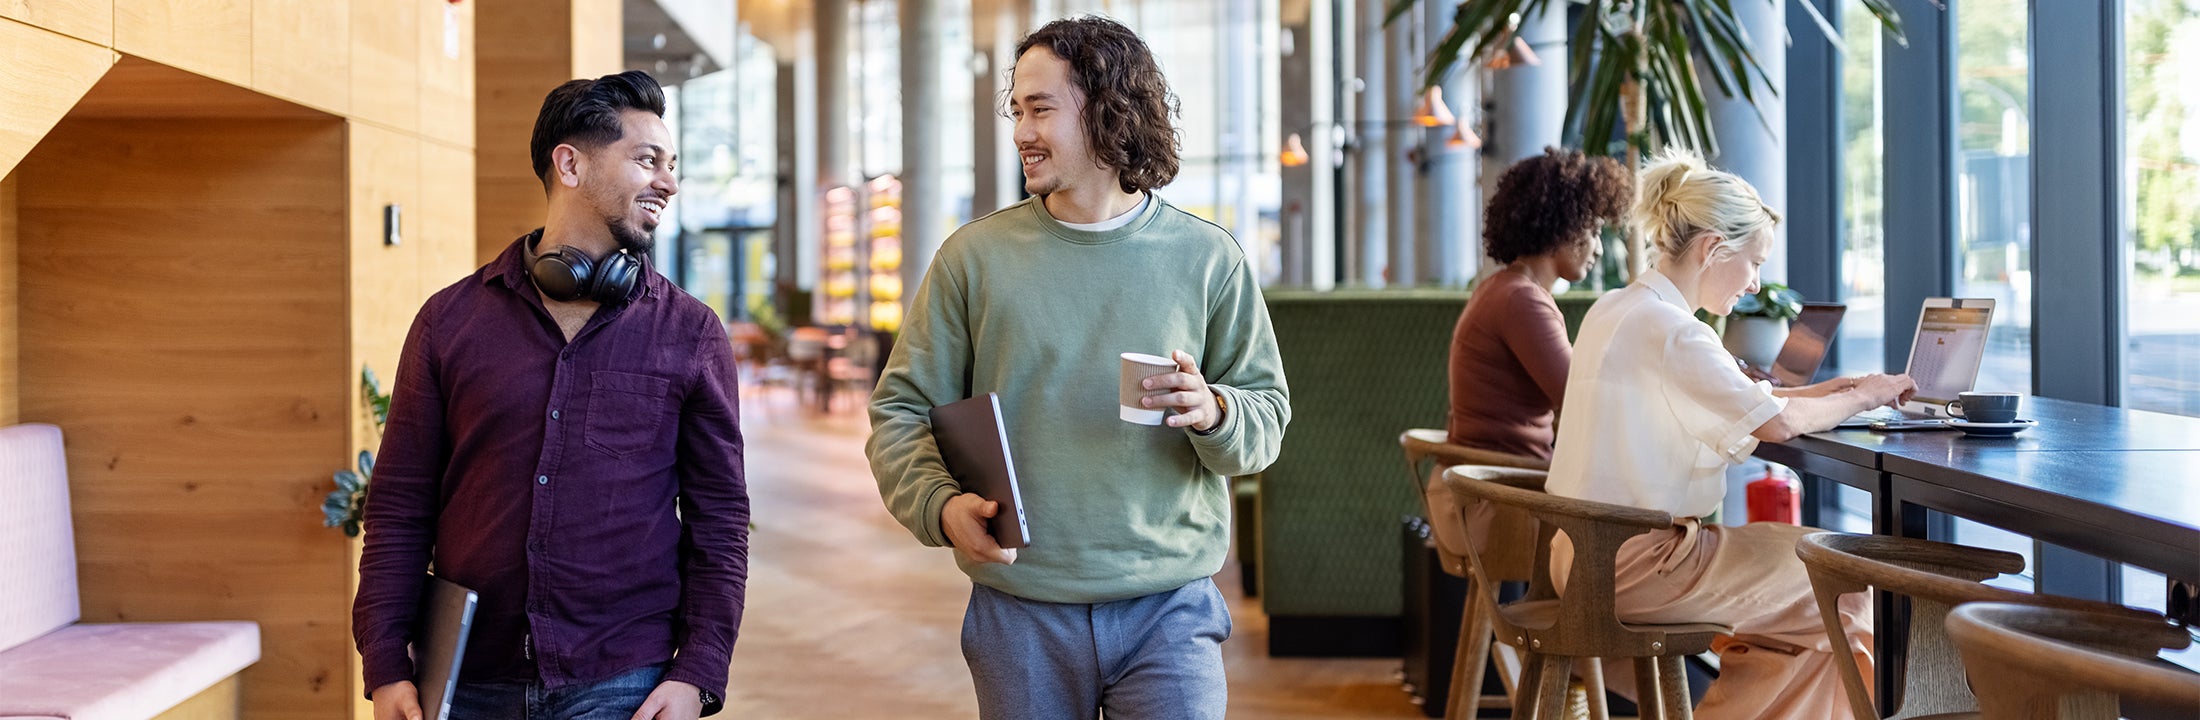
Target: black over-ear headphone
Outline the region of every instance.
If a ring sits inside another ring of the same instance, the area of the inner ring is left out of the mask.
[[[528,267],[529,274],[538,288],[548,297],[565,303],[586,298],[609,306],[623,303],[638,283],[644,266],[636,257],[620,249],[598,261],[579,249],[561,245],[552,252],[536,256]]]

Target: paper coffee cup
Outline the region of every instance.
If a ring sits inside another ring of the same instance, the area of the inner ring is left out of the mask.
[[[1146,396],[1165,394],[1168,390],[1148,390],[1143,385],[1143,381],[1151,377],[1176,371],[1178,365],[1170,358],[1140,353],[1122,353],[1119,388],[1119,418],[1124,421],[1143,425],[1158,426],[1163,424],[1167,411],[1163,408],[1145,408],[1141,401]]]

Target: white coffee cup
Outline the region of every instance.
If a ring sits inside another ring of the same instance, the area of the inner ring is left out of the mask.
[[[1143,425],[1158,426],[1163,424],[1167,413],[1166,408],[1147,408],[1141,402],[1144,397],[1168,393],[1168,389],[1146,389],[1143,384],[1147,378],[1176,371],[1178,365],[1169,358],[1141,353],[1128,352],[1120,354],[1121,366],[1119,380],[1119,418],[1124,421]]]

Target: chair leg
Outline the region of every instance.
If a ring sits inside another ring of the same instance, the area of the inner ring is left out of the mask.
[[[1659,668],[1656,658],[1640,657],[1633,660],[1636,677],[1639,717],[1643,720],[1663,720],[1661,702],[1662,694],[1660,689]]]
[[[1606,698],[1605,681],[1600,658],[1581,658],[1578,672],[1584,679],[1589,715],[1592,720],[1609,720],[1610,714]]]
[[[1540,720],[1557,720],[1567,717],[1567,698],[1571,677],[1572,658],[1558,655],[1546,655],[1543,659],[1543,667],[1539,674],[1536,702],[1536,717]]]
[[[1520,676],[1514,687],[1514,691],[1510,701],[1513,710],[1514,720],[1538,720],[1537,698],[1541,690],[1545,659],[1542,654],[1522,648]]]
[[[1446,720],[1462,720],[1475,717],[1480,703],[1482,683],[1492,641],[1491,618],[1477,598],[1482,589],[1470,578],[1466,603],[1463,609],[1463,624],[1457,641],[1450,693],[1445,713]]]
[[[1657,659],[1659,679],[1664,709],[1663,720],[1692,720],[1692,702],[1682,656],[1664,656]]]

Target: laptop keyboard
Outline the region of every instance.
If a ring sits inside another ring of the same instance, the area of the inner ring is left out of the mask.
[[[1840,423],[1840,427],[1863,427],[1875,422],[1897,422],[1930,419],[1936,416],[1921,413],[1907,412],[1891,407],[1881,406],[1859,413]]]

